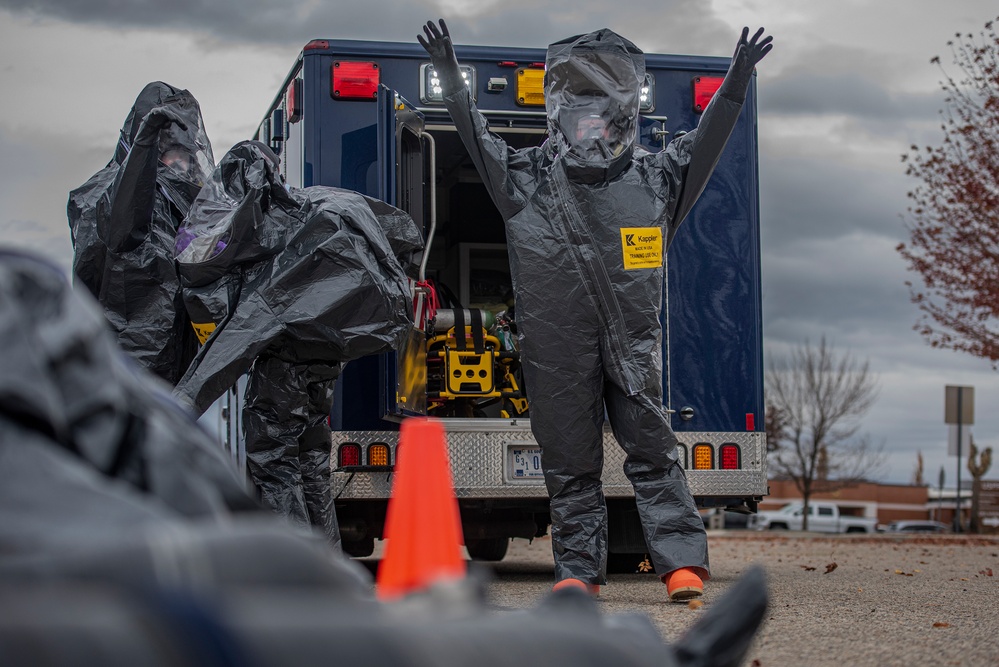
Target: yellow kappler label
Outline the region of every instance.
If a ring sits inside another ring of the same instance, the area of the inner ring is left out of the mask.
[[[621,228],[621,233],[624,267],[627,270],[663,267],[663,241],[661,228],[655,227],[647,228]]]
[[[203,346],[210,336],[216,329],[216,324],[211,322],[202,324],[192,322],[192,325],[200,344]]]

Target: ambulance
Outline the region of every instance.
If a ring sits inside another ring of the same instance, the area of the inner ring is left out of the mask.
[[[358,558],[370,555],[381,538],[399,445],[399,425],[407,417],[429,415],[443,421],[466,547],[471,559],[501,561],[512,538],[544,537],[551,523],[538,446],[530,429],[530,389],[523,386],[504,226],[444,107],[436,71],[420,44],[318,38],[305,45],[264,115],[256,136],[277,151],[290,186],[326,185],[355,190],[406,210],[424,231],[426,247],[413,288],[414,331],[397,351],[349,362],[338,381],[331,419],[333,493],[345,550]],[[679,459],[698,507],[753,513],[768,491],[763,384],[760,234],[756,86],[754,77],[742,113],[710,182],[677,234],[668,253],[663,296],[663,399],[679,441]],[[455,52],[477,106],[510,147],[524,148],[545,142],[547,129],[543,85],[545,49],[456,45]],[[670,140],[693,129],[727,71],[729,57],[647,54],[638,142],[651,151],[662,150]],[[634,568],[646,551],[632,489],[622,470],[624,455],[607,426],[602,483],[609,511],[610,567]]]

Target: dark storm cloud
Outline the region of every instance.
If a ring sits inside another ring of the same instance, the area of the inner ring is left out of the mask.
[[[150,0],[118,1],[114,0],[0,0],[0,8],[31,17],[44,17],[97,26],[187,30],[213,40],[236,41],[245,40],[260,44],[298,46],[313,38],[413,41],[425,21],[445,17],[458,44],[498,44],[541,47],[557,39],[607,26],[653,52],[729,55],[738,35],[710,15],[698,0],[645,1],[629,4],[627,12],[621,12],[615,5],[593,0],[547,2],[540,12],[537,3],[514,0],[494,6],[490,3],[466,12],[452,12],[431,1],[365,0],[361,2],[318,2],[278,3],[273,0],[180,0],[168,4]]]
[[[794,244],[780,251],[764,250],[763,275],[764,308],[768,339],[794,340],[806,337],[810,328],[861,337],[878,333],[903,333],[909,330],[916,319],[916,311],[910,304],[904,282],[906,275],[902,263],[891,256],[891,245],[874,237],[855,235],[822,243]]]
[[[760,93],[760,113],[780,116],[847,116],[875,126],[878,130],[898,131],[908,121],[935,120],[942,103],[942,95],[939,90],[923,93],[904,91],[903,74],[925,75],[918,78],[936,80],[939,72],[927,60],[917,61],[897,56],[889,57],[875,49],[845,48],[841,46],[820,45],[813,48],[799,48],[790,62],[779,73],[767,77]]]
[[[774,159],[761,159],[761,169],[765,174],[762,197],[764,203],[763,218],[768,242],[778,249],[793,240],[802,238],[821,239],[838,238],[856,231],[884,235],[901,242],[904,233],[900,216],[904,212],[907,181],[900,163],[897,172],[886,171],[877,165],[865,166],[860,159],[849,161],[842,157],[829,154],[814,155],[807,157],[782,156]]]
[[[189,31],[222,40],[248,40],[260,44],[284,45],[302,43],[315,37],[373,38],[376,26],[385,40],[386,26],[395,26],[398,38],[402,26],[407,26],[405,32],[415,39],[415,29],[427,18],[426,4],[388,0],[366,0],[362,2],[315,2],[277,3],[272,0],[179,0],[165,4],[154,0],[93,0],[82,2],[71,0],[1,0],[0,7],[26,16],[55,18],[70,22],[107,27],[170,29]],[[344,34],[343,26],[351,26],[351,34]]]
[[[806,115],[825,116],[843,115],[856,117],[867,123],[875,123],[879,129],[898,128],[900,123],[910,120],[932,120],[938,116],[941,95],[937,93],[927,94],[904,93],[893,91],[889,83],[882,79],[862,73],[828,74],[799,66],[781,75],[767,80],[766,86],[761,92],[759,105],[761,113],[782,116]]]

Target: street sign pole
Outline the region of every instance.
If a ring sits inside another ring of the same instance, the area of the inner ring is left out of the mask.
[[[974,388],[967,386],[955,386],[947,385],[945,389],[945,423],[956,425],[957,484],[955,504],[954,527],[954,532],[962,532],[961,511],[961,469],[963,426],[974,424]]]
[[[961,467],[962,445],[962,426],[961,415],[963,392],[958,390],[957,395],[957,412],[958,416],[957,427],[957,485],[955,505],[955,522],[954,531],[958,533],[962,532],[961,511]]]
[[[937,510],[938,514],[935,518],[939,521],[943,519],[942,509],[943,511],[943,492],[945,481],[945,470],[942,465],[939,472],[938,485],[939,490],[938,497],[938,508]]]

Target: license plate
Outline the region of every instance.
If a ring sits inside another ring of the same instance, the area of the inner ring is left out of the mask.
[[[508,447],[509,475],[510,479],[543,479],[543,471],[541,465],[541,449],[536,446],[526,446],[512,445]]]

